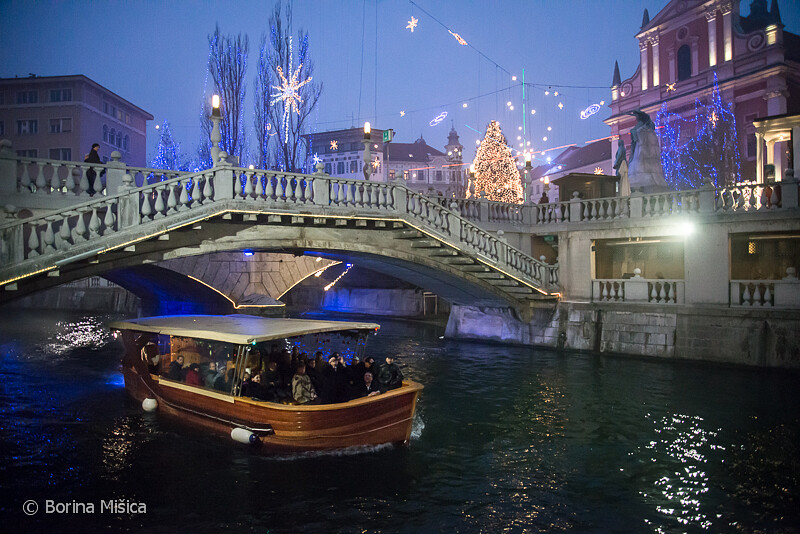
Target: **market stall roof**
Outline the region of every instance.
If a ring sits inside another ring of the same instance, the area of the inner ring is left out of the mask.
[[[275,318],[268,318],[246,315],[174,315],[143,318],[112,322],[109,326],[113,329],[128,330],[194,338],[240,344],[248,344],[315,333],[349,330],[377,330],[381,326],[375,323],[295,319]]]

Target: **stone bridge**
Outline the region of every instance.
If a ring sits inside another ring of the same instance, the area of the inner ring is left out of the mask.
[[[404,184],[347,180],[320,174],[304,175],[233,167],[224,161],[210,170],[197,173],[173,173],[128,167],[116,161],[102,166],[18,158],[0,154],[0,176],[14,176],[17,193],[31,194],[40,205],[52,207],[44,214],[0,224],[0,303],[80,278],[182,257],[243,250],[317,255],[333,261],[358,261],[359,265],[408,281],[456,304],[511,307],[524,315],[534,300],[558,298],[558,266],[537,260],[435,200],[409,190]]]

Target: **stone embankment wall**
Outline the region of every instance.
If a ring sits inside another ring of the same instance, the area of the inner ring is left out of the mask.
[[[613,353],[667,359],[704,361],[755,366],[800,369],[800,312],[787,310],[676,306],[657,310],[645,305],[605,306],[591,303],[561,302],[556,305],[545,306],[535,311],[533,319],[525,324],[509,309],[481,308],[453,306],[446,332],[447,337],[488,340],[605,353]]]
[[[128,314],[139,315],[140,299],[133,294],[118,286],[104,287],[80,287],[62,286],[39,292],[21,299],[12,305],[16,307],[35,309],[53,309],[106,312],[119,312]]]

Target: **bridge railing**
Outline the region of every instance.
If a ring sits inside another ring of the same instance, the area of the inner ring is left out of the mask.
[[[555,290],[558,285],[558,265],[549,265],[533,258],[440,204],[437,199],[416,193],[400,183],[369,182],[343,179],[320,174],[308,175],[275,171],[233,168],[222,160],[222,164],[210,170],[177,176],[137,187],[130,174],[125,174],[118,193],[89,198],[85,201],[45,215],[0,224],[0,265],[4,266],[55,254],[138,225],[156,221],[212,203],[227,200],[244,201],[291,212],[300,207],[303,212],[314,212],[323,215],[349,215],[366,213],[389,218],[409,220],[419,228],[461,249],[467,248],[487,261],[541,287]]]

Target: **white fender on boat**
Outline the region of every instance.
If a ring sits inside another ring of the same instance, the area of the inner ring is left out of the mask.
[[[142,408],[147,412],[152,412],[156,410],[158,405],[157,400],[152,398],[145,398],[142,403]]]
[[[237,427],[232,429],[231,434],[231,438],[235,441],[245,444],[255,444],[259,442],[259,438],[256,434],[246,429]]]

